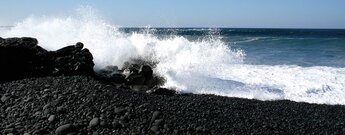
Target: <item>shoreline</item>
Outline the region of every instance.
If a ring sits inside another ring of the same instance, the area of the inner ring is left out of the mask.
[[[326,105],[302,103],[284,100],[278,101],[264,101],[208,95],[184,94],[171,96],[150,94],[124,89],[119,89],[114,86],[103,83],[89,76],[58,76],[56,77],[44,77],[19,80],[0,84],[1,102],[0,107],[1,121],[0,132],[4,134],[12,133],[17,134],[29,133],[30,134],[56,134],[59,127],[69,124],[74,126],[68,128],[64,133],[70,132],[84,134],[90,133],[107,134],[229,134],[339,134],[343,133],[345,129],[345,107],[340,105]]]
[[[124,69],[119,69],[115,66],[109,66],[97,73],[93,70],[94,64],[92,55],[87,48],[83,48],[83,43],[78,42],[74,45],[67,46],[55,51],[48,51],[39,46],[35,38],[10,38],[6,39],[0,38],[0,62],[5,66],[0,66],[0,115],[0,134],[56,134],[60,135],[75,134],[91,134],[95,135],[102,134],[185,134],[272,134],[342,134],[345,130],[345,106],[303,103],[285,100],[275,101],[265,101],[226,97],[213,95],[177,94],[175,91],[159,87],[164,83],[164,78],[154,73],[149,62],[138,59],[129,60]]]

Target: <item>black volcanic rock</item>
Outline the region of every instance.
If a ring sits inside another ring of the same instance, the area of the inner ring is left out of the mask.
[[[158,74],[153,72],[153,70],[152,65],[146,65],[146,63],[149,63],[142,60],[140,61],[138,60],[134,61],[126,62],[125,63],[124,67],[120,70],[117,66],[108,66],[96,72],[96,78],[101,81],[113,84],[127,88],[129,88],[135,91],[145,92],[149,90],[151,90],[151,94],[153,89],[156,89],[161,87],[165,82],[165,78]],[[161,92],[163,91],[158,91],[154,93],[157,94],[165,94]],[[175,91],[171,90],[170,91],[170,92],[177,93]],[[174,95],[172,94],[167,94],[166,92],[166,95]]]
[[[103,69],[102,69],[96,73],[98,79],[107,81],[113,83],[117,84],[121,84],[126,82],[125,77],[120,70],[119,71],[117,66],[108,66]]]
[[[24,38],[8,38],[6,39],[0,38],[0,83],[10,81],[27,78],[34,77],[46,76],[69,75],[91,75],[94,73],[93,68],[94,64],[92,55],[88,49],[83,49],[83,43],[77,43],[76,45],[68,46],[56,51],[48,51],[39,46],[38,45],[38,41],[34,38],[22,37]]]
[[[123,70],[123,74],[127,75],[126,76],[126,83],[125,81],[126,86],[130,87],[132,90],[145,92],[146,91],[153,89],[158,88],[164,84],[165,82],[165,78],[158,74],[154,74],[151,66],[143,64],[140,64],[140,62],[134,63],[133,63],[127,62],[129,63],[124,63],[126,64],[124,69]],[[141,63],[145,63],[147,62],[142,62],[141,60]],[[127,73],[124,72],[128,71],[127,72]]]
[[[90,121],[89,126],[91,127],[95,127],[99,125],[100,123],[100,122],[99,118],[94,118]]]
[[[63,125],[57,128],[55,132],[57,135],[64,135],[72,132],[76,132],[74,131],[76,130],[74,125],[70,124],[67,124]]]
[[[153,71],[151,67],[147,65],[142,65],[139,71],[139,74],[143,75],[146,79],[150,79],[154,76],[151,75],[153,75]]]
[[[75,45],[67,46],[55,51],[48,51],[39,46],[38,45],[38,41],[34,38],[24,37],[22,38],[8,38],[6,39],[0,38],[0,83],[2,83],[27,78],[49,76],[72,75],[90,75],[102,81],[118,86],[132,89],[132,90],[145,92],[146,91],[154,88],[158,88],[164,84],[165,79],[158,74],[154,74],[153,69],[157,63],[151,62],[144,59],[135,59],[125,63],[124,69],[119,70],[117,66],[109,66],[95,73],[93,69],[94,64],[92,55],[88,49],[83,49],[83,44],[79,42]],[[44,111],[48,113],[49,109]],[[154,92],[158,94],[162,92]]]
[[[52,64],[54,69],[52,73],[54,75],[59,75],[63,74],[68,75],[82,75],[80,74],[87,75],[92,75],[94,74],[93,67],[94,66],[92,53],[91,54],[87,48],[83,49],[83,44],[79,42],[76,45],[68,46],[58,50],[57,51],[48,53],[48,63]]]

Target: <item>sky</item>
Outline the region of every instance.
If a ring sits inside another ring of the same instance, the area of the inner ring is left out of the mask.
[[[75,9],[81,6],[89,6],[96,9],[109,21],[115,25],[127,27],[142,27],[146,26],[157,27],[219,27],[242,28],[338,28],[345,29],[345,0],[29,0],[1,0],[0,5],[0,26],[11,25],[21,21],[29,16],[52,16],[64,14],[69,14]]]

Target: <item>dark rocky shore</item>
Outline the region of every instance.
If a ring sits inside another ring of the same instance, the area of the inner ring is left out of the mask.
[[[29,55],[22,56],[27,60],[19,59],[13,55],[9,54],[8,47],[15,52],[13,45],[18,45],[26,49],[23,45],[34,42],[32,38],[24,39],[14,39],[10,42],[0,38],[1,66],[6,62],[6,71],[1,71],[0,96],[0,134],[24,134],[28,135],[41,134],[121,134],[251,134],[343,134],[345,130],[345,106],[322,105],[292,102],[293,101],[263,101],[233,98],[210,95],[176,94],[170,90],[159,88],[161,82],[158,76],[151,74],[150,67],[131,64],[127,67],[130,72],[127,76],[123,75],[123,69],[109,68],[97,74],[89,70],[93,63],[88,51],[78,44],[54,52],[44,51],[40,52],[34,51]],[[12,73],[12,67],[16,64],[21,65],[25,72],[19,71],[18,76],[11,76],[6,73]],[[35,50],[42,50],[42,48],[37,49],[37,40],[35,45],[28,45]],[[8,59],[16,59],[24,63],[19,64]],[[28,71],[40,73],[27,75]],[[38,57],[44,55],[46,58]]]

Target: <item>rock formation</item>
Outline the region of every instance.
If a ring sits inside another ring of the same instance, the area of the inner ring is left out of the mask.
[[[83,49],[83,43],[78,43],[75,45],[65,47],[56,51],[48,51],[39,46],[37,40],[33,38],[24,37],[22,38],[8,38],[6,39],[0,38],[0,82],[6,82],[26,78],[46,76],[71,75],[76,75],[80,74],[87,75],[91,75],[94,73],[93,68],[94,64],[92,55],[88,49]]]
[[[0,83],[27,78],[49,76],[72,75],[85,75],[94,77],[120,87],[142,92],[146,92],[156,94],[171,95],[173,91],[164,91],[167,90],[158,88],[165,83],[164,78],[154,73],[152,67],[154,63],[145,61],[140,59],[136,59],[126,63],[123,69],[119,70],[117,66],[109,66],[95,73],[93,69],[94,66],[93,57],[89,50],[85,48],[83,50],[83,43],[78,42],[74,45],[68,46],[55,51],[49,51],[44,49],[38,45],[38,41],[34,38],[25,37],[21,38],[10,38],[4,39],[0,37]]]

